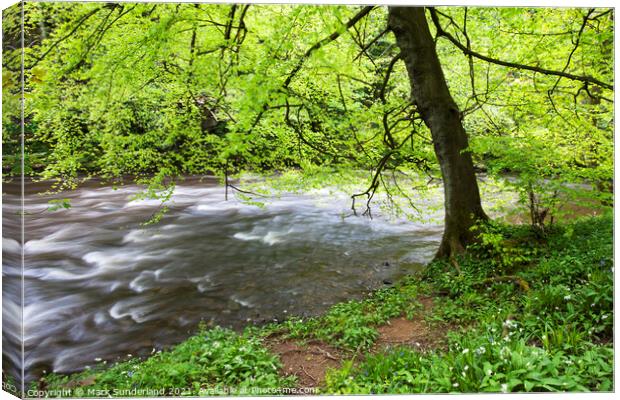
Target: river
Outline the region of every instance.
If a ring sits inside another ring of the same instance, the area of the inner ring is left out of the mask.
[[[226,201],[224,188],[212,178],[192,178],[180,183],[175,189],[168,212],[159,223],[146,227],[142,225],[160,205],[159,200],[135,200],[134,196],[142,190],[138,185],[125,185],[115,189],[92,180],[76,190],[56,195],[41,195],[48,184],[27,182],[25,195],[24,286],[24,364],[27,382],[49,371],[64,373],[76,371],[95,364],[95,358],[112,362],[132,355],[141,356],[180,342],[195,331],[200,321],[234,328],[297,316],[317,315],[338,301],[362,297],[369,291],[389,284],[404,275],[417,271],[432,258],[441,237],[442,227],[436,224],[412,222],[403,218],[392,218],[375,211],[373,219],[352,216],[349,194],[317,190],[302,194],[284,194],[266,200],[264,207],[243,203],[232,196]],[[19,337],[21,316],[20,209],[19,183],[5,183],[3,189],[3,371],[15,374],[21,364]],[[49,199],[69,198],[72,208],[52,212],[46,211]]]

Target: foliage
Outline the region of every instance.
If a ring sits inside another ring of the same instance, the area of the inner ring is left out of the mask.
[[[468,72],[459,63],[447,68],[455,68],[470,80],[469,85],[455,86],[453,90],[471,92],[461,107],[466,111],[471,109],[464,121],[471,138],[470,146],[476,159],[493,175],[510,174],[507,183],[518,191],[522,205],[529,209],[532,224],[541,230],[566,212],[566,203],[585,198],[606,202],[610,199],[609,183],[613,178],[613,158],[608,156],[614,151],[610,128],[613,124],[613,100],[589,90],[590,85],[553,76],[529,74],[524,71],[510,71],[472,59]],[[468,21],[448,26],[453,33],[468,35],[472,49],[486,48],[484,53],[508,61],[537,59],[536,64],[552,70],[567,70],[571,68],[591,69],[604,80],[613,80],[612,72],[603,60],[610,52],[612,25],[609,12],[600,18],[594,9],[565,9],[560,12],[551,9],[487,8],[453,9],[443,10],[454,21]],[[593,190],[583,184],[606,185],[606,190]]]
[[[113,365],[109,369],[105,364],[99,364],[94,370],[87,370],[77,375],[69,376],[49,375],[44,379],[49,391],[72,386],[69,382],[88,382],[81,385],[82,394],[95,393],[112,393],[125,390],[138,389],[163,389],[165,395],[197,395],[207,393],[227,393],[234,394],[250,388],[264,389],[286,387],[292,384],[291,378],[282,378],[278,373],[280,362],[265,349],[257,338],[240,335],[220,327],[208,330],[203,329],[196,335],[169,351],[160,351],[143,361],[136,358]]]
[[[532,261],[538,250],[536,240],[531,237],[531,231],[522,227],[514,227],[507,231],[504,227],[493,221],[488,221],[476,225],[471,229],[477,233],[478,241],[471,245],[470,249],[474,251],[477,257],[486,258],[493,266],[492,273],[504,273],[516,267],[522,266]]]
[[[387,9],[377,6],[351,30],[343,26],[360,8],[346,6],[92,3],[33,2],[24,4],[25,66],[25,173],[59,180],[57,189],[73,188],[80,183],[78,176],[97,176],[110,180],[129,175],[145,180],[166,176],[168,183],[185,174],[233,175],[240,172],[265,173],[295,170],[329,182],[330,175],[315,175],[315,168],[364,171],[366,186],[354,191],[372,203],[374,192],[384,192],[387,206],[400,210],[396,194],[411,198],[428,185],[410,178],[422,174],[430,183],[440,175],[429,133],[411,100],[409,82],[393,36],[385,31]],[[436,41],[444,72],[470,137],[470,149],[478,166],[493,176],[512,175],[506,182],[519,192],[523,206],[530,208],[533,224],[542,231],[565,213],[567,204],[579,201],[609,204],[613,171],[613,106],[611,90],[599,85],[501,66],[455,52],[453,44],[443,39]],[[482,8],[438,7],[443,28],[481,54],[557,71],[583,75],[605,82],[613,82],[613,10],[566,8]],[[3,61],[3,131],[5,174],[20,174],[20,9],[16,6],[4,12],[5,57]],[[338,39],[305,53],[337,31]]]
[[[409,348],[397,348],[384,353],[369,356],[363,363],[356,367],[349,363],[343,368],[328,375],[326,393],[358,394],[476,392],[518,392],[611,390],[613,371],[613,348],[605,346],[593,346],[578,356],[572,356],[560,352],[550,353],[537,347],[528,345],[521,339],[507,342],[474,334],[459,338],[449,353],[421,353]]]
[[[366,350],[370,348],[378,337],[376,326],[384,323],[391,318],[406,313],[410,315],[419,310],[419,304],[414,300],[417,294],[416,286],[401,283],[394,287],[376,291],[367,299],[359,301],[355,300],[337,304],[322,316],[318,318],[312,318],[304,321],[295,319],[287,321],[282,327],[287,333],[287,337],[304,339],[313,338],[323,340],[338,347],[348,350]]]
[[[54,211],[71,208],[71,206],[70,199],[55,199],[48,201],[49,207],[48,205],[47,211],[53,212]]]
[[[514,272],[530,283],[532,290],[525,292],[512,282],[489,283],[487,288],[475,284],[488,276],[493,276],[496,267],[483,252],[480,260],[472,256],[460,260],[463,275],[457,276],[440,272],[446,266],[441,262],[432,263],[424,274],[435,290],[451,295],[436,299],[434,311],[429,320],[462,325],[463,329],[450,332],[447,351],[418,352],[410,348],[399,348],[370,356],[357,366],[349,363],[329,374],[325,391],[329,393],[420,393],[453,392],[568,391],[613,390],[613,349],[609,342],[613,336],[613,275],[610,269],[612,249],[612,219],[610,215],[601,218],[585,219],[557,230],[550,236],[547,244],[539,245],[542,254],[534,256],[531,264],[522,265]],[[523,228],[502,227],[504,235],[523,235]],[[573,240],[567,245],[566,234],[570,232]]]

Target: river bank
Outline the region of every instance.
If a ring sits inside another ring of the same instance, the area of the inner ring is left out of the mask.
[[[613,391],[613,221],[610,214],[599,217],[582,219],[558,227],[543,240],[532,235],[527,227],[495,226],[490,234],[500,235],[504,244],[500,253],[490,247],[481,246],[459,261],[460,275],[449,262],[433,262],[422,273],[402,279],[391,287],[375,291],[365,299],[336,304],[320,317],[289,319],[281,323],[247,327],[240,333],[217,327],[203,326],[197,334],[178,346],[143,359],[130,359],[109,366],[102,362],[91,369],[74,375],[47,375],[30,388],[44,395],[63,389],[76,396],[97,396],[117,390],[160,390],[166,395],[275,394],[295,390],[301,393],[396,393],[562,391]],[[327,364],[323,370],[309,369],[315,364]]]
[[[141,197],[144,187],[130,183],[116,188],[94,180],[86,182],[78,189],[59,193],[46,193],[49,182],[29,182],[24,200],[24,271],[21,267],[21,187],[20,183],[5,183],[3,201],[3,300],[5,336],[3,367],[5,374],[20,376],[23,362],[27,382],[36,380],[45,372],[72,373],[96,364],[96,358],[112,363],[130,354],[143,357],[181,342],[195,332],[200,322],[238,330],[249,324],[261,325],[293,315],[309,316],[322,314],[333,304],[350,299],[361,299],[367,292],[420,269],[432,256],[441,236],[442,226],[384,217],[377,211],[374,219],[351,216],[349,193],[327,193],[324,188],[295,192],[284,190],[268,197],[260,197],[260,206],[227,194],[224,188],[215,177],[188,177],[175,185],[173,195],[166,204],[168,211],[157,224],[143,225],[161,206],[161,200]],[[21,356],[22,276],[25,292],[23,308],[25,339],[23,361]],[[63,200],[71,206],[50,210],[50,203]]]

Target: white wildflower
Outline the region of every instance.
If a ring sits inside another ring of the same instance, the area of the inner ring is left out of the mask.
[[[511,319],[507,319],[503,324],[503,326],[509,329],[512,329],[517,327],[517,322]]]
[[[569,301],[567,300],[571,300],[571,295],[566,295],[565,297],[564,295],[564,300]]]
[[[466,354],[469,353],[469,349],[468,348],[464,348],[466,349],[463,349],[462,354]]]
[[[508,391],[508,385],[505,383],[501,385],[501,392],[503,393],[507,393]]]
[[[454,382],[453,387],[457,388],[455,387],[459,387],[459,383],[455,383]]]
[[[477,355],[481,355],[485,353],[486,352],[486,348],[482,346],[480,347],[475,351]]]
[[[102,359],[98,357],[93,360],[96,362],[100,362]]]

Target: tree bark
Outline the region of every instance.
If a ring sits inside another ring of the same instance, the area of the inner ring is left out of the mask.
[[[471,228],[477,221],[488,219],[482,208],[480,196],[471,155],[468,151],[468,138],[461,121],[461,114],[449,91],[436,51],[435,44],[430,32],[423,7],[389,7],[389,27],[394,33],[408,72],[413,100],[426,125],[430,128],[435,153],[438,159],[443,179],[445,199],[445,228],[442,240],[436,257],[451,257],[464,251],[466,246],[476,240]]]

